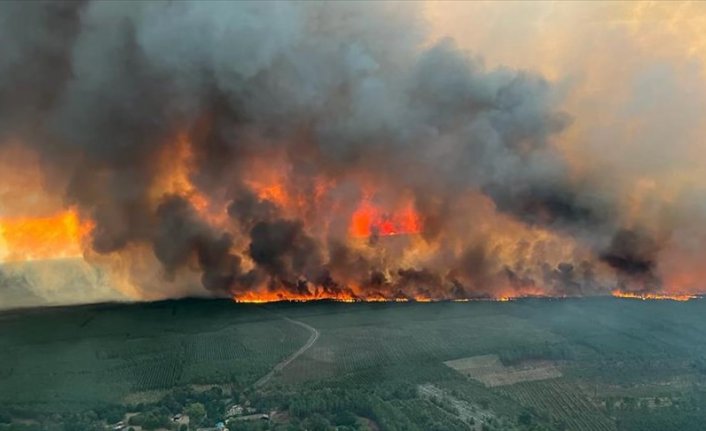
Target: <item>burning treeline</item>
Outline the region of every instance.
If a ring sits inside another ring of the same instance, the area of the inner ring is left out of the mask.
[[[570,296],[622,291],[637,295],[693,289],[678,283],[684,272],[663,273],[659,258],[670,237],[664,226],[636,216],[626,200],[595,180],[601,172],[574,173],[557,144],[572,119],[559,109],[552,84],[528,71],[490,70],[448,40],[426,47],[423,18],[409,5],[209,2],[147,2],[5,3],[0,4],[0,31],[5,42],[0,62],[1,222],[4,261],[77,256],[110,271],[123,291],[135,298],[157,298],[201,292],[247,300],[336,298],[376,300],[498,298],[529,295]]]

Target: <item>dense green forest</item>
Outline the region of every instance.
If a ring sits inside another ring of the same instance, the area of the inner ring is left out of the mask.
[[[257,306],[214,300],[188,300],[141,304],[118,304],[11,311],[0,313],[0,430],[33,430],[174,429],[214,428],[220,421],[231,430],[551,430],[700,431],[706,421],[706,302],[640,301],[610,298],[554,300],[531,299],[505,302],[369,304],[315,303],[285,303]],[[274,369],[272,376],[255,384]]]

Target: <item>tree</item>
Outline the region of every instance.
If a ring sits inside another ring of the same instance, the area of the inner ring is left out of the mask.
[[[0,423],[3,424],[8,424],[12,422],[12,418],[9,414],[2,412],[0,412]]]
[[[315,414],[305,420],[305,428],[312,431],[327,431],[331,429],[329,422],[325,418],[319,414]]]
[[[532,424],[533,420],[531,413],[529,411],[525,410],[518,415],[518,423],[522,425],[526,425],[527,426]]]
[[[345,426],[355,426],[357,423],[357,419],[355,415],[348,411],[337,412],[334,417],[334,421],[336,425]]]
[[[193,403],[188,405],[185,410],[185,414],[189,416],[190,425],[194,426],[194,427],[201,424],[206,415],[206,411],[204,405],[200,403]]]

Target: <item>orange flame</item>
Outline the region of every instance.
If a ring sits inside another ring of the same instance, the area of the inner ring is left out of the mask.
[[[638,293],[618,291],[613,291],[612,296],[620,298],[634,299],[645,300],[667,300],[678,301],[682,302],[687,301],[698,298],[699,297],[694,295],[680,294],[668,294],[646,293]]]
[[[352,303],[357,302],[392,302],[401,303],[414,302],[421,303],[444,302],[455,302],[459,303],[470,302],[509,302],[518,298],[510,297],[464,299],[437,299],[426,297],[415,297],[407,298],[403,297],[391,298],[383,298],[375,296],[367,297],[354,297],[343,295],[329,295],[327,294],[314,296],[293,294],[289,292],[271,292],[259,293],[248,292],[243,294],[234,296],[233,301],[239,303],[259,304],[279,302],[305,302],[327,300],[325,301]]]
[[[0,261],[19,261],[79,257],[83,255],[83,241],[93,228],[93,222],[81,220],[75,209],[70,209],[47,217],[14,217],[0,220],[0,244],[4,243],[0,250]]]
[[[156,170],[157,174],[152,190],[152,198],[153,202],[159,202],[162,196],[166,194],[177,194],[188,200],[201,217],[215,225],[223,225],[227,219],[224,207],[213,202],[193,184],[191,177],[195,162],[195,158],[189,137],[184,132],[177,135],[174,141],[163,147]]]
[[[326,301],[354,303],[355,302],[394,302],[401,303],[412,302],[425,303],[450,301],[451,302],[479,302],[483,301],[500,302],[510,302],[520,297],[503,296],[492,298],[466,298],[454,299],[436,298],[420,295],[416,295],[409,297],[385,297],[378,294],[370,294],[369,292],[355,293],[352,291],[331,292],[325,291],[318,291],[307,293],[295,293],[283,290],[279,291],[275,290],[261,291],[248,291],[234,295],[232,299],[238,303],[247,303],[258,304],[288,301],[289,302],[302,302],[326,300]]]
[[[347,292],[341,292],[331,293],[325,292],[309,294],[298,294],[290,292],[267,291],[263,292],[257,291],[249,291],[234,296],[233,301],[241,303],[266,303],[284,301],[300,302],[320,300],[328,300],[344,302],[355,302],[360,300]]]
[[[352,215],[350,227],[350,234],[354,237],[368,237],[375,234],[383,236],[387,236],[405,234],[416,234],[421,232],[421,224],[420,217],[410,203],[398,212],[390,214],[384,213],[368,199],[364,199]]]

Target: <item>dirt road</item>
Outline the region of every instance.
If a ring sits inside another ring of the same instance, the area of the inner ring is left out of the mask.
[[[310,337],[304,345],[291,355],[273,367],[271,371],[254,383],[252,387],[257,389],[267,384],[274,375],[282,370],[298,357],[314,345],[320,335],[317,329],[303,322],[286,317],[282,317],[287,321],[300,326],[311,332]]]

